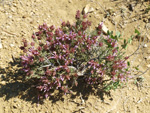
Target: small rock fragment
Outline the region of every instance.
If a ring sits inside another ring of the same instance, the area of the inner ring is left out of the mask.
[[[113,16],[116,16],[116,13],[113,13]]]
[[[150,68],[150,64],[148,64],[147,67]]]
[[[12,16],[11,14],[10,16],[7,17],[11,19],[12,17]]]
[[[14,44],[10,44],[10,47],[14,47]]]
[[[147,60],[149,61],[150,60],[150,56],[146,57]]]
[[[146,48],[147,48],[147,44],[144,44],[143,47]]]
[[[102,27],[102,31],[106,34],[107,34],[108,29],[103,23]]]
[[[6,82],[5,81],[1,81],[0,84],[2,85],[6,85]]]
[[[90,13],[94,11],[94,8],[89,5],[91,4],[88,4],[84,7],[83,12],[85,14]]]
[[[14,102],[15,104],[17,101],[17,99],[13,100]]]

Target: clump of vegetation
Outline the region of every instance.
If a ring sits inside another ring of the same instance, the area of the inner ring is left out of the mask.
[[[27,40],[23,39],[23,45],[20,49],[24,52],[21,56],[22,69],[25,73],[26,80],[32,80],[36,84],[35,88],[39,91],[39,96],[45,96],[45,99],[52,94],[56,89],[63,90],[64,94],[73,92],[71,90],[73,86],[78,86],[78,78],[83,79],[86,84],[91,86],[94,85],[100,85],[104,90],[109,91],[117,88],[127,82],[130,77],[130,72],[129,67],[130,63],[126,61],[129,57],[124,56],[125,52],[121,51],[127,47],[127,45],[131,40],[128,41],[124,40],[124,44],[119,48],[118,42],[121,38],[119,37],[121,36],[119,32],[114,36],[113,33],[108,31],[107,35],[102,34],[102,29],[103,23],[99,24],[93,31],[89,31],[89,27],[91,26],[91,22],[87,20],[87,15],[85,14],[82,15],[78,10],[75,17],[77,21],[72,25],[69,21],[65,22],[62,22],[61,27],[55,29],[54,25],[48,27],[45,23],[37,28],[40,30],[32,34],[32,43],[27,42]]]

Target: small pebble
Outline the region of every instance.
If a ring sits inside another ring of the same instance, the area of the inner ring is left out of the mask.
[[[11,19],[13,17],[11,15],[7,17]]]
[[[10,47],[14,47],[14,44],[10,44]]]
[[[116,16],[116,13],[113,13],[113,16]]]
[[[15,104],[17,101],[17,99],[13,100],[14,102]]]
[[[94,8],[89,5],[91,4],[87,4],[84,8],[83,11],[85,14],[90,13],[94,11]]]
[[[106,34],[107,34],[108,29],[103,23],[102,27],[102,31]]]
[[[150,64],[149,64],[146,66],[150,68]]]
[[[143,60],[139,59],[139,63],[140,62]]]
[[[145,45],[142,47],[147,48],[147,44],[143,44]]]
[[[6,81],[1,81],[0,84],[2,85],[6,85]]]
[[[150,56],[149,57],[148,55],[147,60],[150,60]]]

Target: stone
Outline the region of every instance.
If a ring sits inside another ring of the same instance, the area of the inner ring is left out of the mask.
[[[102,27],[102,31],[106,34],[107,34],[108,29],[103,23]]]
[[[14,47],[14,44],[10,44],[10,47]]]
[[[150,68],[150,64],[148,64],[147,67]]]
[[[91,4],[87,4],[84,8],[83,10],[83,14],[84,12],[85,14],[90,13],[94,11],[94,8],[89,5]]]
[[[141,62],[143,60],[140,59],[137,61]]]
[[[1,81],[0,84],[2,85],[6,85],[6,81]]]
[[[116,13],[113,13],[113,16],[116,16]]]
[[[13,102],[16,103],[17,103],[17,99],[14,99]]]
[[[11,14],[10,16],[7,17],[11,19],[12,17],[12,16]]]
[[[143,47],[146,48],[147,48],[147,44],[144,44]]]
[[[150,61],[150,57],[149,55],[146,59],[149,61]]]

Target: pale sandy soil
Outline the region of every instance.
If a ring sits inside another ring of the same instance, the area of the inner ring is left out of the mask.
[[[147,71],[142,77],[145,79],[138,79],[137,84],[135,84],[135,80],[131,80],[127,86],[122,89],[118,89],[115,91],[111,91],[109,96],[101,93],[97,94],[89,89],[84,89],[79,86],[77,90],[79,92],[76,96],[66,95],[67,96],[56,95],[51,98],[46,100],[41,104],[37,106],[35,93],[33,89],[27,89],[32,87],[16,78],[17,74],[17,67],[12,57],[13,56],[16,61],[21,52],[19,48],[22,44],[21,41],[23,37],[29,40],[33,32],[37,30],[38,25],[44,24],[44,22],[50,25],[60,26],[62,20],[74,22],[74,16],[77,10],[82,11],[84,7],[88,5],[93,8],[88,17],[92,22],[92,28],[98,24],[99,22],[104,21],[104,24],[109,28],[107,29],[115,31],[117,30],[124,34],[122,38],[128,39],[134,32],[135,28],[142,32],[143,36],[146,37],[143,43],[145,46],[141,46],[137,54],[131,57],[132,65],[140,65],[139,69],[142,71],[146,70],[149,65],[150,67],[150,42],[147,40],[150,39],[150,12],[147,14],[144,13],[149,3],[147,2],[143,3],[139,1],[136,5],[136,0],[69,0],[0,0],[0,38],[2,46],[0,49],[0,113],[150,113],[150,71]],[[128,46],[127,53],[129,55],[133,53],[137,49],[139,41],[136,39],[134,39],[132,44]],[[131,11],[130,5],[133,5],[133,11]],[[110,12],[110,16],[105,13]],[[106,15],[108,16],[106,19]]]

